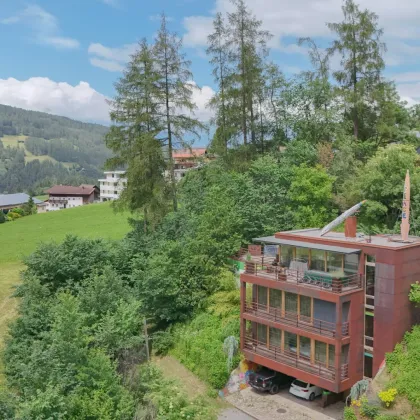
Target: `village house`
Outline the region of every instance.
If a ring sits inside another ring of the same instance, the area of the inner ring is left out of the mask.
[[[53,211],[76,207],[92,203],[99,200],[99,188],[94,185],[89,185],[83,184],[78,187],[70,186],[57,185],[46,191],[49,195],[47,211]]]

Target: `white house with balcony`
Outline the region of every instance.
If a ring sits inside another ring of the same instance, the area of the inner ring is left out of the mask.
[[[101,202],[118,199],[122,191],[126,186],[127,180],[124,176],[126,171],[108,171],[104,173],[106,178],[102,179],[99,179],[100,187],[100,200]]]

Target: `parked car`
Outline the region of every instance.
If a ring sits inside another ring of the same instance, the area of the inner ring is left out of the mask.
[[[292,383],[289,392],[294,395],[303,398],[307,400],[312,401],[323,392],[321,388],[311,384],[295,379]]]
[[[278,393],[281,388],[287,388],[292,382],[293,378],[284,374],[272,370],[267,368],[263,368],[256,373],[250,374],[249,379],[249,385],[253,388],[257,390],[265,392],[267,391],[273,394]]]

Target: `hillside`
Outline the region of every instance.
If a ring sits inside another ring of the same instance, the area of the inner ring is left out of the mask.
[[[105,146],[104,137],[108,129],[102,125],[78,122],[67,118],[34,111],[29,111],[8,106],[0,105],[0,193],[26,192],[42,193],[42,189],[56,183],[80,184],[82,182],[96,182],[101,173],[104,162],[111,154]]]
[[[7,330],[7,324],[15,316],[16,300],[10,298],[14,287],[19,282],[19,272],[23,269],[22,257],[29,255],[41,242],[54,241],[61,242],[66,235],[71,233],[80,237],[89,238],[121,239],[129,230],[129,225],[127,221],[127,214],[115,214],[110,207],[109,203],[102,203],[54,212],[45,213],[26,217],[15,221],[0,225],[0,236],[2,240],[2,251],[0,255],[0,348]]]

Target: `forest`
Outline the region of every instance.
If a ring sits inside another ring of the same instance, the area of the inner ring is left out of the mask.
[[[4,193],[25,192],[30,192],[34,194],[42,194],[44,189],[56,184],[80,185],[80,183],[95,183],[101,175],[103,165],[105,161],[111,154],[104,144],[104,137],[108,129],[100,125],[77,122],[64,117],[55,116],[44,113],[24,110],[3,105],[0,105],[0,192]],[[20,144],[17,140],[13,145],[2,142],[2,137],[12,139],[17,135],[19,139],[24,136]],[[30,153],[31,159],[26,159]]]
[[[170,31],[165,15],[153,43],[143,40],[118,83],[111,113],[112,125],[104,140],[114,155],[106,162],[107,167],[127,166],[128,185],[114,207],[142,215],[142,221],[131,220],[132,230],[123,241],[113,242],[68,237],[60,244],[43,244],[25,261],[26,269],[15,295],[20,298],[19,315],[11,327],[3,358],[8,389],[0,394],[0,412],[5,419],[216,419],[210,402],[229,377],[229,367],[240,362],[239,352],[230,361],[223,344],[228,337],[239,340],[239,289],[227,259],[253,238],[292,228],[322,227],[345,209],[365,199],[369,200],[360,213],[360,229],[367,234],[393,232],[399,225],[405,172],[411,171],[411,233],[418,233],[420,226],[419,106],[408,107],[399,97],[393,82],[383,77],[385,46],[377,15],[348,0],[343,1],[343,21],[329,24],[333,41],[327,49],[318,47],[312,39],[299,40],[308,47],[313,69],[287,79],[269,58],[267,42],[270,37],[242,0],[234,0],[234,11],[214,18],[214,30],[208,40],[208,54],[219,89],[209,105],[213,108],[215,133],[208,150],[216,157],[175,183],[172,149],[179,146],[188,146],[206,127],[194,117],[190,64],[182,49],[182,39]],[[151,355],[172,354],[216,391],[206,398],[191,400],[181,392],[168,392],[171,386],[155,366],[147,361],[143,323],[148,320]],[[407,339],[410,357],[404,357],[402,346],[390,360],[394,384],[418,414],[420,401],[414,368],[420,346],[417,332]],[[412,377],[399,382],[398,369],[403,364]],[[329,69],[332,55],[340,55],[340,69]]]

